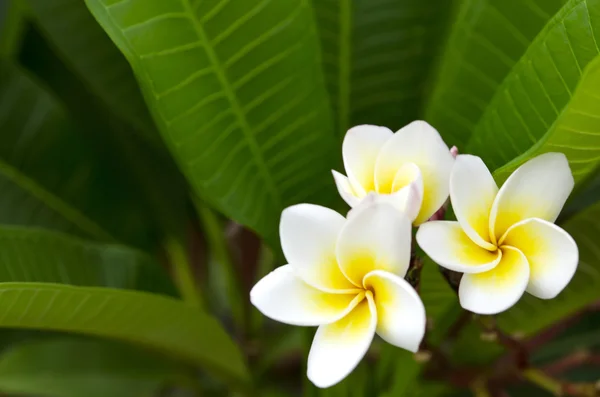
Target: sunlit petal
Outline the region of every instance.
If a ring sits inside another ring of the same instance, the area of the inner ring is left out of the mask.
[[[409,264],[411,247],[411,224],[407,217],[390,204],[376,201],[361,208],[362,204],[355,209],[340,233],[337,245],[337,257],[342,271],[356,286],[362,287],[363,277],[369,272],[376,269],[385,270],[403,277],[407,270]]]
[[[348,130],[345,136],[342,147],[343,159],[345,168],[352,187],[358,197],[362,197],[367,193],[374,190],[374,175],[375,163],[380,149],[393,135],[392,131],[385,127],[370,125],[359,125]]]
[[[530,276],[527,291],[538,298],[547,299],[554,298],[565,288],[572,278],[576,270],[578,262],[578,248],[572,237],[565,231],[552,223],[539,219],[528,219],[514,225],[508,230],[502,243],[506,245],[514,246],[523,252],[527,259],[530,267]]]
[[[483,248],[490,250],[496,250],[495,245],[491,243],[489,225],[490,211],[498,190],[497,186],[491,174],[483,162],[479,157],[468,155],[459,155],[455,162],[450,180],[450,196],[454,212],[465,233],[477,244]]]
[[[492,252],[485,249],[474,243],[463,231],[459,222],[451,221],[433,221],[422,224],[419,228],[416,235],[416,239],[419,245],[431,259],[440,265],[448,269],[459,272],[470,273],[479,273],[487,271],[493,268],[500,262],[502,254],[499,250]]]
[[[545,153],[527,162],[517,169],[507,180],[501,188],[493,204],[490,214],[490,228],[497,240],[514,224],[528,218],[539,218],[551,222],[556,220],[574,186],[574,180],[565,155],[561,153]]]
[[[371,343],[375,333],[377,322],[377,312],[370,292],[367,292],[367,298],[355,307],[348,315],[337,322],[319,327],[313,341],[308,358],[308,378],[318,387],[325,388],[335,385],[349,375],[365,355]]]
[[[364,287],[374,292],[374,298],[378,317],[377,334],[389,343],[413,352],[417,351],[425,333],[426,318],[424,305],[417,293],[410,284],[400,277],[384,271],[376,270],[368,273],[364,280]]]
[[[475,313],[488,315],[500,313],[510,308],[518,301],[525,291],[529,277],[529,265],[524,254],[516,248],[506,246],[502,246],[502,259],[496,267],[486,272],[475,274],[464,274],[461,280],[459,288],[459,298],[462,307]]]
[[[331,209],[311,204],[299,204],[288,208],[283,211],[280,224],[280,232],[282,248],[288,262],[294,267],[297,274],[308,284],[326,291],[343,290],[356,288],[344,277],[339,268],[335,255],[337,238],[346,221],[344,217]]]
[[[327,293],[310,286],[296,276],[291,265],[285,265],[275,270],[264,277],[254,286],[250,293],[251,303],[264,315],[274,320],[288,324],[306,326],[315,326],[334,322],[343,317],[353,309],[364,296],[364,292],[358,290],[353,294],[335,294]]]
[[[392,138],[381,148],[375,169],[375,177],[380,193],[390,193],[397,172],[405,163],[413,163],[417,165],[422,175],[424,188],[423,203],[414,224],[420,224],[430,218],[444,203],[448,197],[449,191],[449,179],[454,159],[450,153],[449,149],[435,129],[424,121],[415,121],[396,132]]]

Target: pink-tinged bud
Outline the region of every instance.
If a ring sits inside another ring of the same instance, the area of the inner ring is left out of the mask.
[[[450,150],[451,155],[452,155],[455,159],[459,153],[458,148],[456,146],[452,146],[452,148]]]

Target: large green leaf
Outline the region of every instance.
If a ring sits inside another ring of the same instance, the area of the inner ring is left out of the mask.
[[[541,300],[529,295],[524,296],[518,304],[505,313],[498,316],[498,324],[506,331],[522,333],[526,335],[530,335],[577,311],[589,304],[600,299],[600,249],[597,238],[600,234],[600,202],[581,212],[562,225],[571,235],[575,240],[578,246],[580,259],[577,271],[573,279],[564,291],[552,300]]]
[[[463,0],[461,4],[435,78],[434,90],[430,98],[425,115],[426,120],[438,128],[449,145],[457,145],[462,152],[483,113],[502,82],[515,64],[519,60],[535,37],[548,21],[567,0]]]
[[[600,0],[570,0],[552,19],[538,36],[498,89],[476,128],[471,143],[466,150],[483,157],[492,170],[531,150],[516,162],[518,163],[533,155],[548,150],[564,152],[569,159],[575,177],[578,181],[596,166],[600,147],[597,131],[599,117],[597,92],[599,82],[598,67],[595,63],[590,64],[599,54],[597,42],[600,38]],[[516,163],[508,166],[506,172],[515,167]],[[584,71],[589,63],[591,68]]]
[[[248,374],[241,353],[216,320],[209,315],[181,301],[166,297],[139,292],[93,287],[78,287],[45,283],[0,283],[0,294],[2,305],[0,309],[0,327],[5,327],[68,332],[96,336],[119,340],[165,352],[193,364],[197,365],[241,387],[248,382]]]
[[[175,291],[167,273],[161,269],[157,263],[144,253],[122,246],[97,244],[88,242],[56,232],[38,229],[0,226],[0,282],[43,282],[60,283],[81,286],[103,286],[115,288],[136,289],[174,295]]]
[[[0,182],[2,193],[0,197],[0,223],[44,227],[108,241],[117,239],[139,244],[152,229],[140,202],[142,198],[136,191],[128,188],[131,184],[123,170],[123,165],[118,159],[106,152],[103,144],[87,136],[69,119],[61,105],[31,77],[8,61],[0,60],[0,165]]]
[[[577,87],[573,93],[571,99],[544,135],[532,146],[525,152],[505,165],[495,171],[494,175],[497,180],[505,180],[519,166],[531,158],[546,152],[560,151],[566,154],[576,181],[580,181],[584,179],[600,165],[600,94],[600,56],[597,56],[586,68]]]
[[[70,67],[88,87],[97,96],[115,113],[131,124],[142,136],[156,143],[160,138],[156,131],[129,65],[126,60],[92,16],[82,0],[27,0],[36,21],[42,28],[45,34],[55,46],[57,51]]]
[[[321,41],[323,67],[336,118],[337,132],[341,137],[350,126],[361,124],[385,125],[395,130],[419,117],[428,74],[441,41],[452,1],[448,0],[437,0],[430,2],[415,0],[396,1],[384,0],[312,0],[317,19]]]
[[[194,189],[201,197],[237,221],[254,229],[264,236],[275,236],[279,214],[284,206],[301,201],[318,201],[334,191],[329,170],[339,151],[335,148],[331,116],[321,70],[318,64],[319,48],[310,5],[302,0],[248,2],[244,0],[223,1],[159,0],[86,0],[88,7],[132,65],[162,135]]]
[[[67,338],[53,338],[55,339],[21,343],[0,356],[0,391],[7,393],[24,394],[51,397],[149,397],[155,395],[164,386],[185,375],[184,370],[170,359],[122,344],[90,339]]]

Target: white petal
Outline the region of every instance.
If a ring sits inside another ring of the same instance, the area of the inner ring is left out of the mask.
[[[251,303],[264,315],[274,320],[288,324],[304,326],[315,326],[335,322],[347,314],[362,300],[364,293],[358,289],[356,294],[332,294],[321,291],[307,284],[296,276],[291,265],[285,265],[268,274],[257,283],[250,292]]]
[[[326,291],[354,289],[354,286],[344,277],[339,268],[335,255],[336,242],[342,228],[346,221],[344,217],[331,209],[311,204],[300,204],[286,208],[282,213],[280,225],[280,234],[282,247],[285,257],[294,268],[297,274],[308,284]]]
[[[375,177],[380,193],[390,193],[395,176],[400,167],[407,163],[413,163],[417,165],[422,174],[424,189],[423,203],[415,223],[419,224],[424,222],[432,216],[444,203],[448,197],[449,191],[449,179],[454,159],[450,153],[449,149],[435,129],[424,121],[415,121],[399,130],[394,135],[381,149],[375,168]]]
[[[393,135],[392,131],[385,127],[370,125],[359,125],[348,130],[345,136],[342,147],[343,158],[345,169],[351,184],[356,194],[361,197],[370,191],[374,191],[374,175],[375,163],[378,155],[381,148]]]
[[[517,169],[507,180],[501,188],[494,202],[490,215],[490,227],[496,239],[500,239],[509,227],[516,223],[529,218],[539,218],[551,222],[556,220],[574,186],[574,180],[565,155],[561,153],[545,153],[527,162]]]
[[[552,223],[539,219],[528,219],[512,226],[507,232],[502,244],[513,246],[522,251],[528,260],[530,267],[530,276],[527,291],[538,298],[547,299],[554,298],[565,288],[572,278],[576,270],[578,262],[578,248],[574,240],[566,231]]]
[[[393,194],[381,196],[389,198],[390,203],[394,204],[397,208],[405,213],[411,222],[415,220],[419,213],[422,204],[424,193],[424,189],[422,175],[419,168],[413,163],[405,163],[398,171],[394,179],[392,188]]]
[[[353,207],[359,204],[360,200],[356,195],[347,177],[334,170],[332,170],[333,177],[338,191],[343,200],[351,207]]]
[[[502,246],[502,259],[496,267],[486,272],[475,274],[464,274],[459,287],[459,298],[462,307],[475,313],[488,315],[500,313],[510,308],[518,301],[525,291],[529,277],[529,266],[525,255],[514,247]]]
[[[431,221],[421,225],[418,230],[416,236],[417,243],[430,258],[438,264],[448,269],[459,272],[470,273],[479,273],[487,271],[495,267],[501,260],[501,253],[499,249],[493,252],[487,250],[474,243],[463,231],[459,222],[451,221]]]
[[[419,296],[409,283],[402,278],[384,271],[377,270],[369,273],[364,280],[365,288],[373,290],[378,319],[377,334],[390,344],[406,349],[413,352],[417,352],[425,333],[426,319],[424,306]]]
[[[455,162],[450,180],[450,196],[454,212],[465,233],[476,243],[483,248],[490,250],[495,250],[495,246],[491,243],[490,235],[489,220],[491,207],[498,192],[498,188],[491,174],[488,169],[480,158],[472,155],[459,155]]]
[[[319,327],[313,341],[308,358],[308,377],[317,387],[324,388],[335,385],[351,373],[361,360],[368,350],[374,336],[377,323],[377,312],[370,292],[367,292],[367,299],[363,300],[356,308],[345,317],[335,323]]]
[[[411,224],[407,217],[390,204],[380,202],[376,201],[362,208],[362,204],[355,209],[340,233],[337,245],[337,257],[342,271],[356,286],[361,287],[364,276],[372,270],[379,269],[388,271],[403,277],[407,271],[410,259],[411,245]]]

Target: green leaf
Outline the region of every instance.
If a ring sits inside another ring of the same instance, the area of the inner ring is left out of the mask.
[[[416,0],[395,1],[383,0],[343,0],[339,1],[325,0],[312,0],[319,28],[322,52],[322,63],[336,119],[337,134],[341,137],[350,126],[361,124],[385,125],[395,130],[419,117],[428,75],[439,46],[448,17],[452,1],[442,0],[427,2]]]
[[[166,297],[146,293],[94,287],[78,287],[46,283],[1,283],[0,294],[3,303],[0,309],[0,327],[5,327],[68,332],[114,339],[164,352],[195,365],[201,366],[208,371],[242,387],[248,383],[248,373],[239,350],[217,321],[213,317],[194,308],[181,301]]]
[[[323,77],[318,64],[319,48],[310,5],[303,0],[249,2],[244,0],[223,1],[159,0],[85,0],[88,7],[131,64],[163,137],[195,191],[202,198],[235,220],[272,239],[276,234],[279,213],[285,206],[302,201],[324,201],[335,194],[329,170],[337,157],[331,118]]]
[[[1,2],[0,7],[0,56],[13,57],[19,50],[25,29],[26,17],[26,12],[25,8],[20,0],[9,0]]]
[[[106,241],[121,240],[137,244],[146,239],[151,228],[137,192],[127,188],[130,184],[124,174],[121,162],[105,151],[104,145],[83,134],[66,114],[60,103],[27,74],[6,60],[0,60],[0,163],[0,223],[6,224],[43,227]]]
[[[5,393],[26,394],[50,397],[149,397],[156,394],[162,387],[185,375],[181,366],[168,359],[124,344],[90,339],[68,338],[54,338],[49,340],[21,343],[11,348],[0,357],[0,390]]]
[[[425,115],[426,120],[437,127],[448,144],[457,146],[463,152],[482,115],[504,79],[524,53],[539,32],[553,15],[554,15],[567,0],[505,0],[501,1],[487,0],[464,0],[459,8],[435,78],[434,89],[427,105]]]
[[[426,258],[421,273],[419,287],[419,293],[426,309],[429,332],[428,333],[428,338],[431,343],[437,344],[446,333],[450,325],[459,314],[455,309],[458,303],[457,293],[452,289],[440,271],[440,267],[429,258],[423,254],[419,257]]]
[[[90,91],[101,99],[109,109],[133,126],[138,133],[148,140],[156,144],[160,144],[160,137],[156,131],[130,67],[126,60],[92,16],[82,0],[27,0],[37,24],[42,28],[47,38],[51,41],[62,58],[87,86]]]
[[[107,245],[92,243],[52,231],[0,226],[0,282],[43,282],[60,283],[81,286],[102,286],[116,288],[135,289],[175,295],[175,290],[167,275],[152,258],[141,252],[120,245]]]
[[[598,246],[597,237],[600,233],[600,202],[581,212],[561,225],[575,240],[579,249],[579,264],[575,276],[565,290],[555,298],[551,300],[541,300],[526,294],[517,305],[505,313],[498,316],[498,323],[505,331],[522,333],[526,335],[530,335],[579,310],[589,304],[600,299],[600,250]]]
[[[497,91],[477,126],[467,151],[484,157],[490,169],[496,169],[521,155],[518,164],[533,155],[548,150],[564,152],[568,157],[576,179],[580,181],[597,163],[599,148],[598,135],[595,131],[600,115],[598,111],[594,88],[586,85],[598,85],[597,67],[593,61],[599,53],[597,42],[600,38],[600,0],[570,0],[552,19],[537,37]],[[504,177],[517,163],[510,165],[500,174]],[[583,73],[588,63],[591,67]]]
[[[495,171],[493,176],[498,180],[505,181],[515,169],[528,160],[543,153],[559,151],[565,153],[569,161],[576,182],[581,181],[595,171],[600,161],[600,97],[598,93],[600,89],[600,56],[597,56],[585,69],[580,81],[568,103],[544,135],[531,147],[527,151]]]

